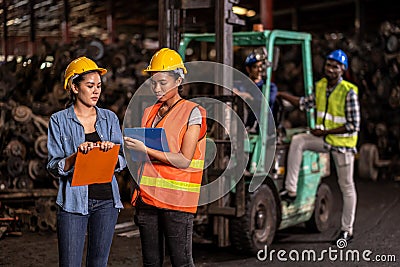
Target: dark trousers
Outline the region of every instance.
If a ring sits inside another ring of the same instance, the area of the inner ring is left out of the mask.
[[[193,221],[194,215],[192,214],[178,211],[160,209],[140,203],[136,206],[135,223],[139,228],[142,246],[143,266],[146,267],[160,267],[163,265],[164,253],[164,239],[168,249],[172,265],[172,266],[177,267],[190,266],[194,266],[192,255],[192,243]]]

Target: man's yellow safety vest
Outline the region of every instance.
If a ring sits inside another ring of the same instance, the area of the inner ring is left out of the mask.
[[[327,130],[337,128],[346,124],[346,98],[349,91],[352,90],[358,95],[358,88],[352,83],[342,80],[331,93],[328,100],[326,99],[327,79],[323,78],[316,83],[316,102],[317,116],[316,127],[322,129]],[[341,147],[355,147],[357,142],[358,135],[356,131],[351,133],[337,134],[330,134],[325,137],[325,141],[332,146]]]

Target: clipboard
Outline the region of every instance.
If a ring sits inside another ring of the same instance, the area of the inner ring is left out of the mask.
[[[147,147],[157,150],[165,152],[170,152],[166,136],[165,129],[161,128],[152,128],[136,127],[134,128],[124,128],[124,135],[138,140],[143,142]],[[131,157],[132,161],[149,161],[149,157],[144,153],[133,150],[129,150]]]
[[[86,154],[79,151],[78,150],[77,154],[74,171],[72,179],[71,186],[79,186],[92,184],[99,183],[107,183],[111,182],[115,169],[116,164],[117,164],[120,145],[116,144],[114,147],[106,152],[100,150],[100,147],[95,147]]]

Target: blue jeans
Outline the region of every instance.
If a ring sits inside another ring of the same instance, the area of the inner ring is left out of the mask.
[[[171,260],[172,266],[177,267],[190,266],[194,266],[192,255],[192,244],[193,222],[194,214],[184,212],[160,209],[146,205],[142,203],[138,203],[136,207],[135,222],[139,228],[142,246],[143,266],[146,267],[159,267],[163,266],[164,252],[164,237]]]
[[[85,215],[67,212],[60,208],[57,214],[57,227],[58,237],[59,259],[59,266],[69,266],[74,267],[81,266],[85,241],[85,235],[88,233],[86,262],[86,266],[94,266],[96,267],[107,266],[108,257],[112,242],[115,227],[120,209],[115,208],[113,200],[99,200],[89,199],[89,214]]]

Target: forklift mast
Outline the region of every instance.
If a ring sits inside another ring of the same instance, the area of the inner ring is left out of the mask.
[[[269,131],[276,125],[269,123],[271,116],[268,105],[272,73],[272,68],[266,68],[266,77],[261,92],[266,101],[262,101],[259,117],[259,134],[249,134],[249,138],[245,140],[243,132],[237,131],[233,140],[237,140],[233,145],[237,151],[250,154],[248,173],[243,175],[237,182],[229,194],[220,194],[220,198],[204,206],[200,206],[198,212],[199,221],[206,222],[212,229],[213,236],[217,237],[216,242],[219,248],[231,245],[253,253],[272,241],[276,229],[282,229],[308,220],[320,219],[320,215],[312,216],[316,212],[316,194],[322,173],[323,165],[318,154],[314,153],[304,153],[303,162],[312,168],[303,168],[309,172],[302,172],[300,179],[302,196],[296,205],[288,207],[282,204],[278,192],[283,180],[283,173],[278,177],[272,177],[270,173],[270,162],[280,163],[278,167],[285,168],[284,162],[277,162],[277,156],[286,155],[288,143],[276,150],[276,134]],[[311,34],[307,33],[281,30],[269,30],[245,32],[233,32],[233,24],[245,24],[232,11],[232,5],[240,2],[233,0],[200,1],[188,0],[175,1],[171,0],[160,1],[160,46],[176,49],[184,60],[189,45],[192,41],[202,43],[212,43],[216,52],[216,62],[233,68],[233,47],[262,47],[267,56],[264,60],[271,62],[277,62],[275,52],[277,47],[296,45],[301,47],[301,53],[304,87],[304,95],[311,95],[313,90],[313,83],[311,49]],[[180,9],[207,8],[215,7],[215,18],[216,24],[215,33],[179,33]],[[218,144],[213,164],[205,170],[203,179],[208,183],[218,176],[219,184],[229,184],[232,177],[218,175],[223,167],[226,156],[226,148],[231,149],[229,141],[225,137],[225,129],[220,125],[216,124],[212,134],[214,145]],[[233,88],[233,74],[229,71],[222,71],[217,69],[215,75],[224,87],[216,84],[211,98],[231,104],[240,113],[244,106],[243,100],[231,91],[223,88]],[[309,128],[313,128],[315,124],[314,108],[306,110],[306,123]],[[216,108],[213,111],[217,122],[224,122],[224,110]],[[232,172],[240,168],[237,160]],[[273,146],[273,151],[268,148]]]
[[[237,15],[233,13],[232,8],[233,4],[238,4],[240,0],[217,0],[213,1],[209,0],[184,0],[180,1],[172,0],[159,0],[159,39],[161,47],[167,47],[178,50],[180,46],[181,37],[180,28],[180,11],[188,9],[211,8],[214,6],[215,25],[216,51],[217,62],[230,66],[233,66],[233,43],[232,39],[233,25],[243,25],[246,23],[237,17]],[[218,245],[224,247],[229,245],[228,236],[228,219],[222,216],[217,216],[215,225],[216,233],[218,237]],[[225,85],[229,85],[233,84],[231,75],[222,72],[217,74],[223,79]],[[215,96],[222,96],[228,92],[220,86],[215,85]],[[224,129],[220,126],[216,127],[217,136],[224,136]],[[222,121],[224,116],[223,111],[219,110],[216,115],[217,120]],[[222,162],[223,156],[222,151],[218,151],[216,157],[217,162]],[[216,205],[223,206],[224,200],[219,198]]]

